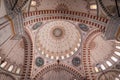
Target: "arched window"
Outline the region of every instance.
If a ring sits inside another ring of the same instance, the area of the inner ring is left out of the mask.
[[[99,72],[98,68],[96,67],[95,66],[95,71],[98,72]]]
[[[8,68],[8,71],[12,72],[10,71],[12,71],[14,66],[12,65]]]
[[[120,56],[120,52],[115,51],[114,53],[119,56]]]
[[[112,63],[110,61],[106,61],[106,62],[108,66],[112,66]]]
[[[5,62],[3,62],[0,66],[0,67],[4,68],[7,64],[6,60]]]
[[[102,63],[101,68],[103,70],[105,70],[106,69],[104,65]]]
[[[112,56],[111,59],[116,62],[119,60],[116,58],[117,57]]]
[[[19,74],[21,70],[19,69],[21,68],[17,68],[16,73]]]
[[[120,49],[120,46],[116,46],[117,49]]]

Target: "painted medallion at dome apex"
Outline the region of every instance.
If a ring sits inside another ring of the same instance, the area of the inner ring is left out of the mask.
[[[79,31],[73,23],[67,21],[63,21],[60,20],[56,21],[52,21],[45,24],[41,27],[40,28],[37,33],[36,36],[36,45],[38,52],[48,58],[52,59],[56,59],[56,60],[60,59],[64,59],[69,57],[71,56],[79,49],[81,40],[81,36]]]

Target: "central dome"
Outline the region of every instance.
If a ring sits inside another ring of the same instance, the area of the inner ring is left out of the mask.
[[[67,58],[71,56],[77,51],[80,46],[81,36],[79,31],[76,27],[75,25],[70,22],[66,21],[53,21],[49,22],[42,26],[39,30],[36,36],[36,44],[38,52],[46,57],[51,58],[49,59],[54,59],[58,60],[59,59],[63,59]]]

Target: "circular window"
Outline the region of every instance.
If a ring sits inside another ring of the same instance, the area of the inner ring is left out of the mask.
[[[44,64],[44,60],[40,57],[36,58],[36,61],[35,62],[38,67],[42,66]]]
[[[74,57],[72,60],[72,64],[75,66],[79,66],[80,64],[80,58],[78,57]]]
[[[37,22],[39,23],[34,24],[32,28],[34,30],[35,30],[42,25],[42,22]]]
[[[89,30],[88,26],[87,26],[84,24],[79,24],[80,29],[84,31],[88,31]]]

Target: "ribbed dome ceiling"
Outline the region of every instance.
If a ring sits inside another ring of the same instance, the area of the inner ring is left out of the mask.
[[[39,53],[40,53],[52,59],[64,59],[69,57],[75,53],[78,49],[80,46],[81,37],[80,33],[77,29],[75,25],[70,22],[64,21],[54,21],[52,22],[53,21],[49,22],[41,27],[38,32],[36,36],[36,43]]]

